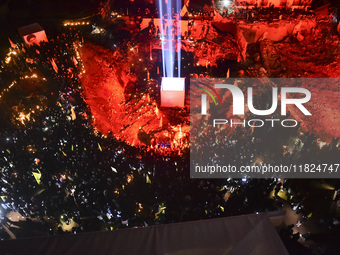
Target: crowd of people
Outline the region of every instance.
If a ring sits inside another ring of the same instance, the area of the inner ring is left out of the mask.
[[[62,33],[55,38],[49,38],[49,42],[34,46],[27,49],[19,45],[13,46],[16,53],[9,64],[5,65],[3,74],[11,73],[19,82],[1,98],[1,104],[1,163],[1,193],[3,200],[2,221],[10,221],[5,214],[11,211],[19,212],[23,217],[39,219],[46,227],[47,232],[57,233],[60,217],[76,221],[80,226],[76,231],[127,226],[139,226],[201,218],[200,214],[210,217],[222,213],[217,205],[224,201],[212,194],[219,192],[216,184],[211,184],[208,189],[212,192],[206,192],[205,181],[191,181],[188,174],[188,151],[183,151],[181,157],[176,150],[170,150],[168,146],[156,145],[154,150],[146,147],[135,148],[112,136],[104,137],[91,125],[91,113],[81,95],[81,76],[83,72],[83,66],[78,55],[82,40],[81,36],[73,31]],[[25,102],[25,114],[31,113],[29,119],[18,121],[13,117],[19,114],[15,105]],[[38,74],[30,80],[33,91],[28,91],[20,77],[33,73]],[[50,99],[41,101],[25,101],[26,96],[41,96]],[[166,206],[167,210],[156,219],[155,215],[161,206]],[[205,193],[216,201],[205,200],[206,196],[196,196],[196,192]],[[34,84],[38,85],[42,81],[45,88],[41,90],[34,89]],[[34,111],[37,102],[43,104],[38,106],[44,111]],[[103,222],[91,225],[99,217]],[[34,173],[41,173],[40,179],[36,179]],[[170,187],[173,194],[167,193]],[[88,217],[93,220],[83,220]]]
[[[81,94],[81,78],[84,70],[79,52],[82,42],[82,36],[74,31],[64,32],[54,38],[49,38],[49,42],[26,49],[18,44],[12,50],[17,52],[10,62],[4,66],[3,74],[12,73],[19,83],[5,93],[1,100],[1,170],[2,222],[11,222],[5,215],[11,211],[19,212],[24,218],[38,219],[50,234],[61,232],[60,221],[73,219],[79,226],[74,232],[82,231],[139,226],[199,219],[253,212],[253,206],[265,206],[252,198],[249,203],[241,202],[245,193],[257,182],[273,182],[266,180],[250,181],[251,185],[242,185],[239,180],[191,180],[189,173],[189,150],[177,151],[161,142],[152,149],[148,146],[136,148],[110,135],[106,137],[100,134],[91,124],[91,113]],[[15,104],[24,104],[25,115],[30,113],[30,118],[18,121],[15,117],[19,114]],[[34,72],[38,75],[30,79],[32,90],[28,92],[21,77]],[[234,187],[235,199],[230,199],[227,209],[223,197],[228,188]],[[48,100],[25,100],[26,96],[48,98]],[[34,86],[42,82],[43,89],[36,90]],[[37,107],[36,103],[40,104],[41,111],[33,111]],[[2,231],[2,238],[8,238],[6,232]],[[255,185],[266,190],[269,186]],[[36,178],[34,173],[40,173],[42,177]]]

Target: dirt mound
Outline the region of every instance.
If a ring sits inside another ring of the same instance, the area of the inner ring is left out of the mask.
[[[154,98],[158,98],[153,94],[147,92],[152,91],[157,94],[157,81],[149,82],[145,91],[141,91],[135,86],[138,82],[137,78],[129,72],[131,64],[128,57],[125,61],[122,60],[124,53],[117,51],[114,53],[106,49],[96,45],[88,43],[83,46],[82,51],[82,58],[86,72],[83,79],[82,84],[84,90],[83,95],[87,103],[90,107],[94,118],[93,123],[94,127],[103,134],[106,135],[110,132],[118,138],[136,146],[143,145],[150,145],[159,142],[172,142],[181,140],[183,136],[182,132],[189,132],[189,130],[184,131],[183,121],[179,115],[178,109],[159,109],[157,102]],[[178,125],[175,125],[173,120],[177,120]]]

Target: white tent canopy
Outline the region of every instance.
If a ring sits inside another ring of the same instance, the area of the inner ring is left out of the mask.
[[[132,255],[136,254],[141,255],[211,255],[262,255],[266,254],[275,255],[289,255],[279,236],[266,214],[255,214],[253,215],[248,215],[180,223],[139,228],[124,229],[120,230],[103,232],[84,233],[75,235],[65,235],[50,237],[19,239],[0,242],[0,249],[3,253],[8,255],[33,254],[37,255],[42,254],[56,255],[79,254],[109,254]]]

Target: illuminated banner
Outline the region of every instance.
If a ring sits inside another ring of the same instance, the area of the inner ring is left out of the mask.
[[[41,26],[37,23],[33,23],[33,24],[19,28],[18,31],[20,35],[24,41],[26,45],[31,46],[35,44],[40,45],[40,42],[48,42],[48,40],[45,32]]]
[[[156,29],[160,29],[161,27],[161,20],[158,18],[153,19],[149,18],[143,18],[141,25],[141,29],[144,29],[149,27],[151,21],[153,21],[154,25]],[[180,22],[181,35],[184,36],[188,31],[188,20],[182,20],[178,21]],[[165,35],[167,30],[166,28],[168,20],[163,24],[162,24],[164,32]],[[174,19],[173,19],[169,21],[173,23],[176,22],[174,21],[179,22]]]

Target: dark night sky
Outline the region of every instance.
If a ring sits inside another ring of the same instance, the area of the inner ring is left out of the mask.
[[[0,11],[7,12],[5,17],[10,18],[14,17],[19,19],[27,16],[34,15],[38,17],[46,17],[57,18],[69,15],[79,15],[85,12],[95,9],[100,1],[96,0],[38,0],[2,0],[0,6]]]

